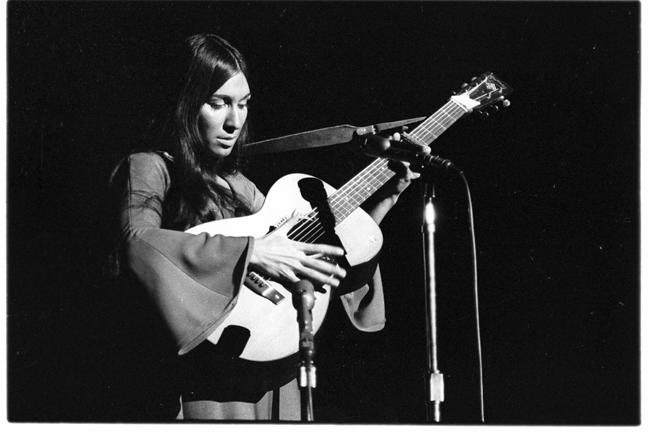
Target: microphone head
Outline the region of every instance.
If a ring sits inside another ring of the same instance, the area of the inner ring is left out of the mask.
[[[295,293],[309,292],[313,292],[314,290],[314,286],[312,282],[307,279],[300,279],[300,280],[296,282],[291,285],[290,290]]]
[[[428,155],[423,156],[421,165],[424,167],[428,167],[432,166],[441,168],[446,169],[457,169],[453,163],[453,162],[449,160],[436,155],[426,154]]]
[[[313,307],[315,300],[314,290],[315,290],[313,283],[310,281],[305,279],[301,279],[288,287],[293,294],[293,303],[294,307],[300,309],[301,305],[305,307],[309,310]]]

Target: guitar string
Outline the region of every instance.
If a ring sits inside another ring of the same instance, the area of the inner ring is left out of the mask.
[[[454,117],[454,115],[459,113],[463,115],[466,111],[453,101],[449,101],[436,113],[414,130],[411,136],[418,140],[425,136],[426,132],[435,139],[457,120],[460,116]],[[377,159],[367,167],[358,175],[340,189],[334,193],[330,199],[330,208],[336,208],[338,204],[344,201],[343,206],[354,200],[350,200],[346,189],[351,189],[361,183],[368,183],[367,177],[374,176],[369,182],[378,180],[376,174],[380,175],[387,164],[386,159]],[[297,230],[292,233],[292,238],[305,242],[312,242],[320,238],[325,232],[320,222],[317,218],[319,211],[316,209],[303,217],[301,222],[296,225]],[[363,202],[365,198],[361,198],[360,202],[353,202],[352,207],[354,211],[359,204]],[[429,129],[429,127],[436,128],[441,131],[436,135],[437,131]],[[387,181],[395,174],[393,174],[382,180]],[[346,207],[344,210],[349,211]]]
[[[439,120],[445,116],[448,117],[449,112],[447,112],[449,108],[453,108],[451,100],[449,101],[435,114],[430,117],[426,120],[418,127],[412,132],[411,136],[416,136],[419,140],[424,136],[426,132],[432,133],[431,128],[435,129],[435,126],[440,126]],[[431,134],[434,136],[434,133]]]
[[[310,235],[303,239],[307,242],[313,243],[322,237],[326,232],[320,223],[317,220],[315,224],[315,233],[312,229],[308,234]],[[382,172],[386,177],[388,180],[394,173],[389,174],[384,171],[379,171],[379,176]],[[378,181],[375,190],[377,190],[381,185],[386,182]],[[362,201],[363,201],[362,199],[354,205],[354,211],[358,206]],[[345,209],[348,214],[351,213],[350,209]],[[373,181],[380,180],[376,176]]]
[[[359,183],[364,181],[365,179],[359,176],[361,178],[357,179],[353,179],[349,183],[339,190],[339,192],[343,190],[345,186],[351,185],[355,186],[354,183]],[[436,113],[437,114],[430,117],[434,119],[435,116],[440,117],[440,113],[443,114],[449,114],[444,112],[446,107],[444,107]],[[446,118],[452,120],[445,123],[452,124],[453,121],[457,120],[457,118],[453,118],[449,116]],[[421,125],[413,131],[413,134],[417,135],[418,134],[416,132],[420,129]],[[334,194],[333,199],[337,198]],[[332,199],[332,204],[336,204],[333,201]],[[444,128],[444,124],[440,129]],[[426,126],[424,123],[424,128],[426,128]]]
[[[299,226],[295,232],[293,237],[305,242],[312,242],[324,235],[325,230],[317,217],[320,211],[316,210],[311,212]],[[355,210],[359,204],[363,202],[366,197],[360,196],[347,196],[346,190],[343,190],[331,198],[330,204],[334,217],[338,213],[338,220],[342,219]],[[362,181],[367,184],[372,184],[365,191],[368,196],[376,190],[390,178],[395,173],[387,173],[384,169],[386,164],[375,165],[372,170],[368,170],[363,177],[361,175],[355,183]],[[341,218],[339,213],[343,213]]]
[[[448,114],[455,114],[459,113],[463,115],[465,111],[455,103],[450,101],[415,130],[411,136],[419,135],[419,130],[428,132],[434,139],[458,119],[462,116],[455,117]],[[335,208],[344,200],[346,205],[351,201],[347,194],[347,189],[351,189],[359,183],[367,183],[369,175],[374,175],[375,177],[368,181],[373,181],[378,180],[377,173],[380,175],[387,164],[387,161],[383,159],[377,159],[362,172],[336,192],[330,199],[330,207]],[[312,242],[320,238],[325,232],[320,222],[317,218],[319,212],[317,209],[304,216],[302,221],[297,224],[297,230],[292,233],[292,237],[300,240],[297,241]],[[428,126],[434,127],[435,123],[441,131],[437,136],[434,131],[431,131]],[[361,198],[360,202],[353,202],[352,206],[352,211],[356,209],[358,205],[363,202],[365,198]],[[393,172],[392,175],[388,175],[383,181],[389,180],[394,174]],[[349,211],[346,207],[344,210]]]
[[[298,224],[297,231],[294,232],[294,238],[300,238],[300,241],[312,242],[320,238],[326,232],[317,218],[319,211],[315,210],[305,217],[305,221]],[[381,174],[380,168],[385,168],[385,163],[372,168],[372,164],[363,171],[369,171],[363,175],[359,175],[334,194],[330,199],[330,206],[335,209],[341,201],[345,201],[343,205],[349,204],[350,201],[357,201],[355,200],[350,200],[344,189],[349,189],[357,183],[367,183],[369,174],[376,174],[377,170]],[[442,129],[440,134],[450,125],[460,117],[455,118],[447,115],[446,120],[438,129]],[[454,112],[464,114],[464,110],[456,105],[455,107],[451,107]],[[362,196],[360,202],[352,202],[352,212],[356,208],[358,204],[364,202]],[[447,111],[448,104],[443,109],[439,110],[437,114]],[[441,115],[432,115],[431,119],[442,117]],[[393,175],[390,175],[383,180],[387,181]],[[434,132],[432,138],[436,138]],[[346,207],[344,210],[349,211]],[[375,177],[373,180],[379,179]]]
[[[443,108],[438,111],[438,115],[434,115],[429,118],[422,123],[412,134],[416,135],[420,132],[426,131],[430,131],[429,126],[434,127],[437,122],[438,118],[442,116],[447,113],[444,112],[450,107],[451,103],[450,100]]]
[[[416,128],[410,136],[418,140],[425,142],[432,138],[431,142],[468,111],[452,99],[439,110]],[[367,177],[371,175],[385,173],[384,169],[387,164],[387,160],[377,159],[362,172],[345,185],[330,197],[330,207],[336,208],[343,200],[346,206],[351,201],[347,193],[347,189],[351,189],[359,183],[368,183]],[[293,238],[297,238],[302,241],[311,242],[320,238],[324,233],[324,229],[317,217],[320,212],[316,209],[306,216],[296,225],[297,229],[293,234]],[[351,211],[355,210],[366,198],[361,197],[360,202],[353,202]],[[379,180],[379,185],[375,190],[382,185],[381,181],[376,175],[371,181]],[[395,174],[392,174],[381,180],[385,183]],[[344,210],[350,213],[350,209],[344,208]]]
[[[330,198],[330,206],[333,210],[332,213],[343,213],[345,217],[352,212],[369,196],[390,178],[395,173],[386,171],[387,160],[383,159],[376,159],[357,176],[333,194]],[[301,237],[301,241],[312,241],[319,238],[324,234],[324,229],[317,219],[311,224],[306,223],[301,227],[302,231],[294,233]],[[349,195],[348,190],[356,188],[357,184],[368,184],[374,187],[367,187],[364,191],[367,196],[358,195]],[[318,215],[318,211],[314,210],[308,217],[314,217]],[[305,227],[308,231],[303,231]]]
[[[338,209],[340,203],[345,199],[341,197],[346,195],[348,189],[352,189],[356,183],[368,183],[367,177],[374,176],[378,173],[380,174],[382,167],[381,159],[376,159],[353,179],[332,195],[329,205],[333,209]],[[292,238],[302,241],[308,242],[313,235],[313,229],[317,230],[322,229],[322,234],[324,234],[324,229],[317,217],[320,211],[316,209],[305,215],[304,219],[308,221],[314,221],[310,224],[307,222],[301,224],[300,229],[292,233]],[[355,202],[354,205],[359,204]],[[336,213],[335,210],[331,212]]]
[[[321,228],[321,224],[316,223],[316,229],[314,233],[312,229],[307,234],[309,235],[304,237],[304,241],[312,242],[317,239],[326,233]],[[364,200],[362,198],[357,200],[355,198],[353,201],[352,207],[348,208],[346,204],[342,211],[347,215],[352,213]],[[374,190],[377,190],[384,182],[377,176],[370,182],[374,183]],[[379,176],[383,175],[384,179],[388,179],[392,176],[384,171],[379,171],[378,174]],[[352,201],[347,201],[347,205]]]
[[[332,213],[347,212],[348,215],[365,199],[345,198],[348,194],[348,190],[354,188],[356,184],[365,183],[380,187],[380,182],[376,185],[379,175],[381,175],[387,162],[381,159],[376,159],[358,175],[340,189],[334,193],[330,199],[330,206],[333,210]],[[316,219],[311,223],[304,223],[301,231],[295,231],[294,236],[300,238],[300,241],[308,242],[321,237],[324,233],[324,229],[317,217],[319,211],[316,209],[306,216],[310,219]],[[352,201],[352,210],[347,206]]]
[[[441,113],[442,115],[431,118],[431,123],[436,123],[438,127],[445,129],[445,124],[444,120],[456,121],[461,116],[466,113],[466,110],[460,106],[455,102],[451,100],[446,105]],[[426,128],[430,125],[426,124]]]
[[[439,121],[438,123],[439,129],[443,129],[447,128],[446,124],[450,125],[460,117],[455,118],[451,116],[449,116],[447,111],[447,107],[445,106],[429,119],[430,120],[435,121],[435,117],[442,117],[443,114],[447,114],[446,117],[447,121],[445,125],[443,122],[440,126]],[[351,179],[353,180],[338,191],[342,191],[344,187],[353,184],[354,182],[359,183],[365,180],[361,178],[359,179]],[[414,135],[418,135],[419,130],[422,125],[418,126],[413,133]],[[458,112],[463,111],[456,106],[452,107],[454,111]],[[427,129],[427,124],[423,123],[424,129]],[[435,134],[432,135],[436,138]],[[444,131],[442,130],[440,133]]]
[[[452,107],[447,116],[442,117],[435,119],[435,125],[437,129],[430,130],[426,127],[426,131],[432,135],[432,140],[436,139],[442,133],[466,112],[463,108],[456,106],[457,107]],[[428,140],[424,140],[425,143]],[[420,133],[423,134],[423,131]]]
[[[439,116],[441,118],[432,118],[436,116],[431,116],[431,118],[420,125],[411,135],[415,137],[418,140],[427,141],[421,139],[425,136],[424,131],[429,132],[433,139],[437,138],[443,132],[454,122],[465,113],[465,110],[452,101],[449,101],[442,110],[447,111],[442,114],[452,114],[445,117]],[[433,127],[437,126],[442,131],[437,135],[435,130],[429,129],[429,126]],[[462,113],[459,117],[455,118],[454,115],[458,113]],[[444,120],[447,120],[445,124]]]

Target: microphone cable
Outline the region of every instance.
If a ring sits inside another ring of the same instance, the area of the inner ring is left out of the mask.
[[[474,223],[474,215],[470,188],[466,178],[461,170],[456,171],[462,180],[466,190],[468,205],[469,228],[472,245],[471,249],[472,253],[473,273],[473,286],[474,302],[476,322],[476,333],[477,341],[478,361],[480,404],[481,422],[485,423],[484,396],[483,365],[481,337],[481,331],[479,313],[479,299],[478,280],[477,257],[477,253]]]
[[[474,215],[471,192],[468,182],[463,172],[447,159],[444,159],[437,156],[433,156],[435,162],[429,166],[435,166],[458,174],[462,181],[466,191],[469,229],[471,240],[471,255],[473,271],[472,274],[472,282],[473,290],[476,325],[477,352],[478,364],[479,386],[480,411],[481,423],[485,422],[484,382],[483,373],[483,361],[482,352],[481,331],[479,309],[478,269],[477,266],[477,252],[474,222]]]

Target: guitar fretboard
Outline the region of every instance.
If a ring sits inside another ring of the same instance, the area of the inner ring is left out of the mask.
[[[354,211],[374,193],[391,179],[396,174],[388,166],[388,160],[379,157],[328,198],[329,204],[337,224],[341,222]],[[435,113],[425,120],[408,135],[418,143],[429,145],[447,129],[468,111],[463,106],[451,100]]]

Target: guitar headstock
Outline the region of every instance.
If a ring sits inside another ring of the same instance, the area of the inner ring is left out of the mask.
[[[463,85],[461,91],[450,99],[459,105],[468,112],[474,109],[481,109],[501,102],[505,107],[509,105],[509,101],[504,98],[514,90],[510,86],[498,78],[492,72],[486,72],[479,76],[472,78],[471,82]]]

